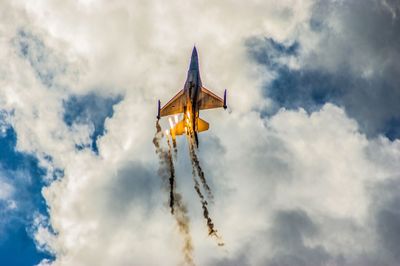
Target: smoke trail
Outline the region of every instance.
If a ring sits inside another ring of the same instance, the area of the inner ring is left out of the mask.
[[[178,229],[183,236],[184,240],[184,246],[182,250],[183,251],[184,257],[185,262],[189,265],[193,265],[194,266],[195,264],[193,260],[193,246],[191,237],[190,232],[189,222],[190,222],[187,212],[187,207],[183,204],[182,200],[182,196],[176,192],[175,197],[176,211],[174,216],[176,220],[178,227]]]
[[[162,130],[161,132],[161,127],[157,120],[156,127],[156,131],[155,135],[153,139],[153,143],[156,149],[156,154],[158,155],[160,163],[158,171],[159,176],[162,178],[163,183],[166,183],[168,177],[168,173],[169,171],[167,168],[166,163],[168,160],[168,155],[162,148],[160,144],[160,141],[163,135]]]
[[[169,149],[168,152],[168,160],[170,171],[169,183],[170,187],[170,199],[169,203],[171,211],[171,214],[174,214],[174,198],[175,194],[174,190],[175,184],[175,171],[172,158],[171,149],[171,145],[168,136],[166,136]]]
[[[206,220],[206,222],[208,230],[208,235],[213,236],[217,239],[218,243],[218,246],[222,246],[225,244],[224,243],[221,237],[217,234],[217,229],[216,231],[215,226],[209,214],[208,207],[207,209],[208,203],[204,197],[200,189],[200,185],[196,177],[196,169],[198,174],[199,173],[198,168],[197,166],[199,165],[197,159],[197,164],[196,163],[193,156],[194,145],[191,145],[191,142],[189,142],[189,147],[192,160],[192,175],[194,183],[194,187],[197,194],[199,196],[203,211],[203,216]]]
[[[190,153],[193,166],[195,167],[201,182],[204,190],[205,190],[207,194],[207,198],[213,203],[214,198],[210,188],[207,183],[204,172],[203,171],[200,165],[200,163],[197,156],[194,145],[193,143],[190,143]]]
[[[160,141],[163,135],[159,121],[156,121],[156,131],[155,135],[153,139],[153,143],[156,149],[156,154],[158,154],[160,162],[158,173],[160,176],[165,187],[169,186],[170,194],[170,203],[171,213],[174,217],[177,223],[179,232],[183,236],[184,244],[182,249],[184,256],[185,263],[188,265],[195,265],[193,259],[193,247],[192,240],[190,234],[189,218],[187,214],[187,209],[182,200],[182,196],[174,190],[175,182],[174,183],[175,172],[171,152],[171,147],[168,139],[169,151],[165,151],[160,145]]]
[[[177,159],[177,155],[178,151],[177,147],[176,138],[172,138],[173,149],[174,151],[174,156],[175,160]]]
[[[207,222],[208,232],[209,235],[216,235],[216,229],[214,229],[214,225],[211,218],[209,217],[209,213],[207,207],[208,203],[207,202],[204,198],[203,194],[201,192],[199,184],[197,179],[193,175],[193,179],[195,183],[195,185],[194,187],[200,199],[202,206],[203,211],[203,215]]]

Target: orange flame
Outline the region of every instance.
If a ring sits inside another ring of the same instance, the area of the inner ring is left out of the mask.
[[[169,118],[169,122],[171,130],[174,126],[173,122],[170,116]]]

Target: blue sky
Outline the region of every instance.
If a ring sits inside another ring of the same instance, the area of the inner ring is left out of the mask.
[[[211,215],[227,246],[220,248],[207,237],[200,206],[193,193],[190,164],[185,138],[178,139],[178,155],[175,161],[177,188],[187,206],[194,249],[193,256],[196,265],[301,265],[394,266],[400,260],[400,214],[397,208],[400,201],[400,88],[400,3],[391,0],[343,1],[249,1],[242,5],[195,1],[188,6],[174,0],[168,5],[154,1],[108,2],[80,1],[60,4],[45,0],[37,4],[6,1],[0,4],[0,24],[0,56],[2,63],[0,72],[0,265],[176,265],[182,262],[182,241],[175,223],[169,214],[166,192],[159,177],[159,163],[152,144],[157,100],[165,103],[182,88],[194,42],[198,50],[203,85],[220,96],[228,88],[228,111],[214,110],[201,112],[200,116],[210,123],[210,130],[200,135],[199,158],[215,196],[215,202],[209,205]],[[168,128],[168,121],[161,120],[162,129]]]
[[[38,165],[38,161],[34,156],[16,151],[15,149],[17,136],[15,131],[9,126],[1,136],[0,141],[1,146],[0,155],[2,184],[6,183],[13,187],[14,192],[9,200],[1,202],[1,213],[2,221],[0,225],[1,232],[0,247],[0,260],[7,265],[35,265],[45,258],[51,258],[52,256],[45,252],[41,252],[37,250],[30,228],[33,226],[33,220],[35,216],[39,214],[47,216],[47,207],[44,199],[41,193],[41,189],[45,185],[42,179],[46,170],[42,168]],[[10,202],[16,206],[10,208]]]

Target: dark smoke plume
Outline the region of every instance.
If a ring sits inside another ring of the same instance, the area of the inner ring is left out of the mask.
[[[178,227],[178,228],[184,239],[184,246],[182,250],[184,255],[185,262],[189,265],[195,265],[193,259],[193,246],[191,237],[190,232],[189,222],[190,222],[187,212],[187,207],[183,204],[182,200],[182,196],[176,192],[175,196],[176,203],[176,210],[174,216],[176,220]]]
[[[192,162],[192,174],[194,183],[194,187],[202,205],[203,212],[203,216],[206,221],[207,226],[208,230],[208,235],[213,236],[217,239],[218,243],[219,246],[223,246],[224,244],[221,237],[217,234],[217,229],[216,231],[215,226],[209,214],[208,207],[208,203],[203,194],[201,191],[199,183],[196,177],[196,170],[201,180],[200,172],[203,173],[203,177],[205,182],[204,174],[201,170],[201,168],[198,160],[194,150],[194,145],[190,142],[189,141],[189,146]],[[211,193],[211,192],[207,184],[203,183],[203,188],[205,188],[204,184],[206,185],[209,190],[205,190]],[[200,171],[199,170],[200,167]]]
[[[168,160],[170,171],[169,183],[170,187],[170,199],[169,203],[171,211],[171,214],[174,214],[174,198],[175,194],[174,190],[175,186],[175,171],[173,163],[171,148],[171,145],[168,136],[167,137],[167,141],[169,150],[168,151]]]
[[[203,215],[207,222],[208,232],[209,235],[216,235],[216,231],[217,232],[214,228],[214,225],[211,218],[209,216],[209,212],[207,207],[208,203],[207,202],[204,198],[203,194],[202,194],[200,189],[198,180],[195,177],[193,178],[195,185],[194,187],[200,199],[202,206],[203,211]]]
[[[177,147],[176,138],[172,138],[173,149],[174,151],[174,156],[175,160],[177,159],[177,155],[178,151]]]
[[[166,183],[169,175],[169,170],[167,165],[166,165],[168,161],[168,156],[167,152],[164,151],[160,144],[160,141],[163,135],[161,128],[158,122],[156,124],[156,133],[153,139],[153,143],[156,149],[156,154],[158,155],[160,163],[158,171],[159,176],[162,178],[163,183]]]
[[[178,226],[178,229],[184,240],[183,252],[185,263],[188,265],[195,265],[193,259],[193,246],[191,237],[190,232],[190,221],[187,213],[187,209],[182,200],[182,196],[174,190],[175,182],[174,180],[175,176],[175,170],[173,164],[171,146],[168,139],[169,150],[165,151],[160,145],[160,141],[163,135],[161,128],[158,121],[156,123],[156,133],[153,139],[153,143],[156,149],[156,154],[158,154],[160,162],[158,174],[159,174],[162,180],[164,186],[167,188],[169,187],[170,197],[170,202],[171,213],[174,216]]]
[[[200,163],[196,153],[195,148],[193,144],[190,144],[191,147],[190,150],[191,159],[192,163],[196,170],[202,184],[203,188],[206,192],[207,193],[207,197],[212,203],[214,199],[214,198],[210,188],[208,185],[206,180],[205,175],[200,165]]]

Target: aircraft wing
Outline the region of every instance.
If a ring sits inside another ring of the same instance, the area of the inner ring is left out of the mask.
[[[184,95],[184,91],[182,90],[176,94],[171,100],[160,109],[160,115],[161,117],[175,114],[183,113],[184,109],[184,102],[185,100]]]
[[[204,87],[202,87],[200,93],[198,102],[199,108],[200,110],[207,109],[217,108],[224,107],[225,109],[225,101],[221,98],[210,91]]]

